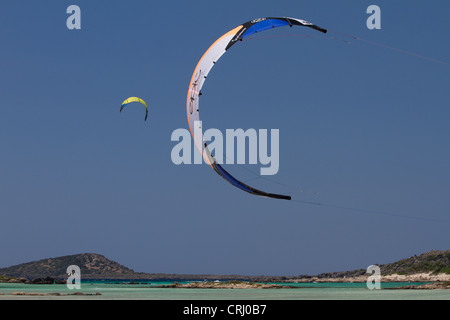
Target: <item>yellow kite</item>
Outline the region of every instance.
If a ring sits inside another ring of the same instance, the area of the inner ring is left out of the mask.
[[[122,103],[122,105],[120,109],[120,113],[124,107],[129,104],[133,102],[138,102],[145,106],[146,110],[145,121],[147,120],[148,114],[148,109],[147,105],[145,101],[137,97],[131,97],[127,99]]]

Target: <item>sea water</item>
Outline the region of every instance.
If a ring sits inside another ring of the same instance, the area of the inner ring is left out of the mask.
[[[381,290],[369,290],[365,283],[278,283],[284,285],[294,286],[296,288],[282,289],[213,289],[179,288],[161,288],[157,286],[172,284],[174,281],[154,281],[132,280],[128,281],[120,280],[100,280],[98,281],[85,281],[81,283],[81,289],[69,290],[65,284],[54,284],[50,285],[13,283],[0,283],[0,300],[15,300],[19,299],[28,300],[137,300],[450,300],[450,290],[426,290],[392,289],[408,285],[418,285],[422,283],[381,283]],[[55,296],[50,295],[40,296],[12,295],[16,292],[46,294],[59,293],[63,295]],[[70,295],[76,292],[86,295]],[[177,281],[181,284],[186,281]]]

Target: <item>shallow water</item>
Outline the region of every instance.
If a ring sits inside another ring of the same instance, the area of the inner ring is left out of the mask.
[[[194,289],[172,288],[158,288],[159,285],[173,283],[171,282],[158,282],[131,284],[100,281],[82,282],[80,290],[69,290],[65,284],[41,285],[0,283],[0,300],[450,300],[450,290],[408,290],[400,289],[392,290],[388,289],[411,284],[413,283],[382,283],[382,290],[369,290],[364,283],[310,283],[288,284],[297,287],[289,289]],[[12,295],[13,292],[36,293],[46,294],[51,293],[72,294],[76,292],[93,295],[63,296],[24,296]],[[102,295],[94,295],[98,292]]]

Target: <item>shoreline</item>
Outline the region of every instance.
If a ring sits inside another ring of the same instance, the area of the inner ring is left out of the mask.
[[[158,288],[194,289],[299,289],[314,288],[318,289],[322,288],[324,289],[327,287],[302,287],[290,285],[288,284],[299,283],[299,282],[285,282],[285,284],[264,283],[258,282],[233,281],[221,282],[215,282],[205,281],[201,282],[179,283],[175,281],[173,284],[156,286]],[[448,281],[422,282],[424,281],[412,281],[409,283],[423,283],[418,285],[414,284],[391,288],[384,288],[386,290],[412,289],[417,290],[432,290],[436,289],[443,290],[450,290],[450,282]],[[362,282],[344,282],[340,281],[330,282],[322,281],[321,283],[364,283]],[[302,283],[318,283],[320,282],[300,282]],[[389,283],[395,283],[397,282],[386,282]],[[397,283],[404,283],[403,281]]]
[[[381,275],[381,282],[444,282],[450,282],[450,274],[416,273],[418,274],[405,275],[393,274],[385,275]],[[319,277],[304,278],[298,279],[294,278],[283,280],[277,281],[280,282],[307,283],[315,282],[318,283],[365,283],[369,279],[370,275],[360,275],[362,276],[329,278]]]
[[[215,280],[213,276],[208,279],[186,279],[180,278],[164,279],[169,282],[172,281],[174,283],[157,286],[157,288],[179,288],[202,289],[281,289],[300,288],[289,284],[309,283],[313,284],[320,283],[366,283],[371,280],[370,275],[362,275],[351,277],[342,277],[328,278],[315,276],[309,277],[294,277],[290,278],[286,277],[250,277],[246,278],[242,276],[237,277],[237,279],[224,279],[220,280],[220,275]],[[380,283],[405,283],[406,285],[394,289],[450,289],[450,274],[418,273],[417,274],[405,275],[394,274],[386,275],[381,275]],[[30,285],[45,284],[51,285],[56,284],[66,284],[65,280],[49,278],[39,278],[31,280],[24,278],[12,278],[0,279],[0,283],[32,284]],[[118,279],[86,279],[84,280],[116,281],[117,284],[128,284],[133,285],[149,283],[140,283],[138,279],[123,279],[123,282],[117,281]],[[147,281],[161,281],[161,279],[144,279]],[[420,285],[414,284],[409,285],[408,283],[421,283]]]

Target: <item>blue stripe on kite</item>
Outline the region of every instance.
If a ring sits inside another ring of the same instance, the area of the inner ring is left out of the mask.
[[[215,166],[222,177],[236,187],[241,189],[245,191],[250,193],[254,193],[254,190],[250,189],[245,185],[233,177],[218,164],[216,162]]]
[[[248,29],[242,36],[243,38],[250,35],[254,34],[254,33],[263,31],[268,29],[280,27],[289,25],[290,24],[286,21],[277,19],[268,19],[257,23]]]
[[[271,19],[268,21],[272,21],[271,22],[274,26],[275,27],[280,27],[289,25],[289,22],[288,22],[284,20],[275,19]]]

